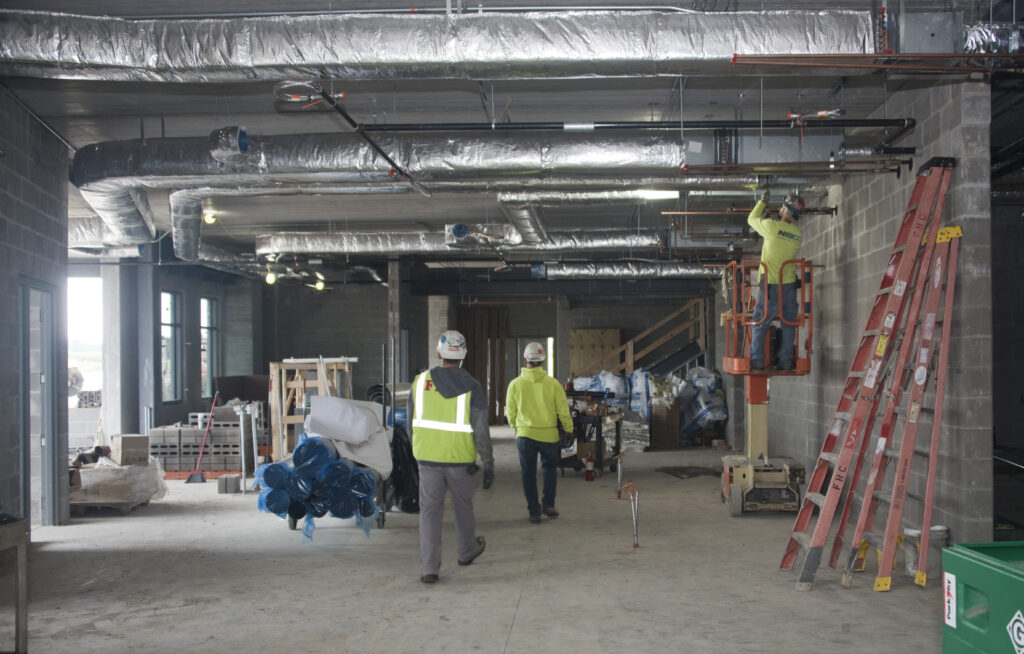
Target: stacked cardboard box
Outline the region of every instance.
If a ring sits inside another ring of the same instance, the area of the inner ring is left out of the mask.
[[[114,462],[121,466],[136,465],[149,465],[149,437],[136,434],[120,434],[111,436],[110,457]]]

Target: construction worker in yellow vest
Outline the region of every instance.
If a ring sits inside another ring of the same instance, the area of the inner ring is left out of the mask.
[[[560,435],[558,429],[559,422],[565,432],[572,433],[573,425],[565,392],[561,385],[546,373],[543,367],[546,355],[541,343],[531,342],[525,346],[521,374],[509,384],[506,396],[506,418],[517,434],[516,443],[520,458],[522,482],[530,523],[540,523],[542,514],[555,519],[559,514],[555,507],[557,476],[556,471],[559,461]],[[537,481],[537,459],[540,455],[543,477],[543,496],[538,500]]]
[[[766,217],[768,193],[766,190],[748,216],[748,225],[764,238],[761,259],[765,278],[758,295],[753,317],[755,323],[752,327],[750,358],[750,372],[763,372],[772,362],[765,360],[765,342],[771,323],[780,313],[786,321],[795,322],[798,310],[798,292],[797,267],[792,264],[782,267],[786,261],[797,258],[802,242],[802,232],[796,223],[805,204],[799,196],[787,196],[779,211],[779,221]],[[795,364],[795,326],[780,321],[782,337],[777,357],[779,371],[793,371]]]
[[[422,583],[438,582],[441,558],[443,505],[446,491],[452,491],[459,565],[469,565],[483,552],[486,544],[484,537],[476,535],[472,498],[475,487],[473,475],[477,469],[476,460],[478,455],[483,465],[483,488],[490,488],[494,478],[494,462],[488,420],[487,398],[479,383],[461,367],[467,353],[466,339],[458,331],[449,330],[440,335],[436,353],[442,364],[416,376],[408,399],[407,415],[412,427],[412,447],[419,471],[421,578]]]

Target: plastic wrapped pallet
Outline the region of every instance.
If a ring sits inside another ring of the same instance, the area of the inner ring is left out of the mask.
[[[71,504],[123,507],[134,507],[162,497],[166,494],[166,486],[163,480],[163,470],[156,458],[151,457],[148,465],[118,466],[108,459],[104,458],[93,467],[83,467],[78,470],[81,486],[72,489],[70,498]]]

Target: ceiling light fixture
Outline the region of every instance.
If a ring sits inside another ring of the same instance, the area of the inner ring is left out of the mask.
[[[216,222],[216,214],[212,212],[203,212],[203,220],[206,224],[211,225]]]
[[[317,279],[321,282],[325,280],[325,279],[324,275],[320,272],[319,271],[315,271],[314,273]]]
[[[322,279],[318,279],[315,284],[314,287],[317,291],[322,291],[325,287],[325,283]]]
[[[265,277],[265,281],[268,285],[272,285],[276,282],[277,278],[275,273],[269,269],[269,266],[267,266],[267,273]]]

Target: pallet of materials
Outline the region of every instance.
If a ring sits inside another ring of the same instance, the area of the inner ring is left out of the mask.
[[[151,501],[162,498],[166,493],[166,486],[163,481],[163,470],[156,460],[151,459],[149,466],[134,465],[122,466],[100,463],[83,466],[71,474],[70,506],[74,515],[83,515],[88,508],[110,507],[120,511],[122,515],[127,515],[130,511]]]

